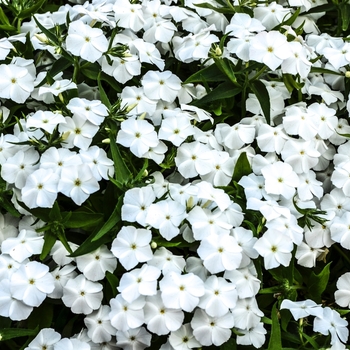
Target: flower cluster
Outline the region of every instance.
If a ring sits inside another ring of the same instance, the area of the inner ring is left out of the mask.
[[[350,299],[350,124],[350,57],[347,37],[349,4],[302,0],[260,2],[173,0],[97,0],[50,6],[50,11],[37,13],[44,2],[16,0],[0,9],[0,166],[0,315],[5,321],[0,337],[10,348],[16,346],[26,349],[70,349],[181,350],[230,346],[240,348],[316,348],[347,349]],[[337,15],[336,27],[325,25],[325,10]]]

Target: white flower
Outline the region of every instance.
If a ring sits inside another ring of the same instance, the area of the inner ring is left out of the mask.
[[[284,299],[281,304],[280,309],[288,309],[292,314],[294,319],[297,320],[302,319],[300,318],[305,318],[311,315],[315,316],[322,317],[323,311],[323,310],[321,306],[316,304],[314,301],[309,299],[301,301],[292,301],[288,299]]]
[[[264,315],[262,311],[259,308],[256,299],[254,297],[250,298],[238,299],[235,308],[231,310],[234,317],[234,323],[235,327],[242,329],[246,329],[247,330],[258,325],[261,319]]]
[[[36,336],[28,345],[29,346],[24,349],[27,350],[43,350],[41,349],[53,350],[55,344],[61,339],[61,335],[53,329],[51,328],[44,328],[40,330],[40,331]]]
[[[128,0],[117,0],[113,6],[113,10],[115,19],[119,27],[125,28],[129,29],[129,28],[136,32],[140,30],[143,26],[145,21],[144,19],[144,15],[142,10],[142,6],[139,4],[130,3]]]
[[[70,23],[68,30],[68,35],[66,39],[66,44],[67,50],[74,55],[82,58],[92,63],[96,61],[101,58],[103,53],[108,50],[108,42],[101,29],[99,28],[92,28],[88,25],[79,20]]]
[[[129,147],[131,152],[140,158],[152,147],[156,147],[159,141],[156,133],[153,126],[148,121],[139,119],[129,118],[121,123],[121,128],[118,133],[117,137],[116,142],[126,147]]]
[[[336,284],[337,288],[337,289],[334,294],[335,299],[337,304],[343,307],[350,307],[350,272],[341,275],[338,279]]]
[[[120,331],[118,330],[116,335],[117,339],[116,345],[121,346],[123,350],[142,350],[150,346],[152,335],[146,331],[144,327],[139,327],[141,328],[132,329],[125,331]]]
[[[90,281],[85,278],[84,275],[81,274],[74,278],[75,279],[70,279],[64,287],[62,300],[65,306],[70,307],[72,312],[78,314],[83,314],[87,315],[98,309],[101,305],[103,294],[102,290],[103,286],[99,283]]]
[[[188,312],[192,312],[199,302],[199,298],[204,295],[205,291],[203,281],[198,277],[192,273],[188,273],[184,275],[180,275],[179,273],[172,271],[165,275],[163,279],[159,282],[160,289],[162,293],[161,295],[164,305],[169,308],[178,309],[182,309]]]
[[[190,324],[188,323],[183,325],[177,331],[171,332],[170,336],[169,337],[169,341],[173,349],[178,350],[186,350],[200,347],[201,345],[195,338],[193,334],[193,331]]]
[[[12,274],[10,287],[13,297],[24,302],[26,305],[35,307],[40,305],[44,300],[48,294],[54,290],[54,280],[52,276],[49,272],[48,266],[35,261],[31,261],[26,264],[21,266],[17,271]]]
[[[154,266],[158,268],[162,271],[163,275],[165,275],[170,272],[173,271],[180,273],[183,271],[186,264],[185,259],[181,256],[174,255],[171,251],[168,250],[164,247],[159,247],[154,253],[153,257],[152,258],[148,263],[149,265]],[[186,270],[189,272],[191,271]]]
[[[252,345],[256,348],[258,349],[262,347],[265,342],[266,337],[265,335],[267,332],[262,322],[260,322],[255,326],[249,329],[247,329],[243,330],[239,329],[239,335],[237,335],[237,339],[236,340],[237,344],[244,345]]]
[[[126,270],[129,270],[136,266],[139,262],[145,262],[151,260],[153,255],[151,250],[150,243],[152,238],[152,234],[150,230],[142,229],[137,229],[132,226],[123,226],[112,243],[111,252],[115,255]]]
[[[29,128],[40,128],[50,133],[52,133],[57,126],[61,123],[67,123],[61,113],[54,113],[50,111],[44,111],[40,110],[29,116],[28,115],[26,127]]]

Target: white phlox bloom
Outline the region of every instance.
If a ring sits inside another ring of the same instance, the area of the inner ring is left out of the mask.
[[[262,347],[265,342],[266,337],[265,335],[267,332],[262,322],[261,322],[256,325],[256,326],[249,329],[241,330],[243,329],[238,329],[239,335],[237,335],[237,339],[236,340],[237,344],[242,345],[252,345],[256,348],[258,349]]]
[[[65,117],[66,123],[59,124],[59,130],[61,133],[65,133],[66,137],[62,143],[62,147],[68,148],[72,148],[75,146],[83,150],[87,150],[92,142],[92,138],[95,136],[99,129],[98,125],[95,125],[86,119],[82,117],[78,114],[74,114],[72,118],[70,117]]]
[[[5,136],[2,132],[0,135],[0,165],[3,165],[6,161],[9,158],[13,156],[20,150],[17,146],[12,143],[16,143],[20,140],[15,136],[10,134],[5,134]]]
[[[84,318],[84,323],[88,330],[87,334],[91,339],[95,343],[100,343],[107,342],[111,340],[113,335],[115,335],[116,330],[111,324],[109,316],[111,310],[110,306],[102,304],[100,308]]]
[[[338,119],[336,115],[336,110],[332,108],[327,107],[324,103],[318,104],[320,103],[314,103],[308,106],[308,112],[315,115],[318,121],[317,126],[318,124],[318,134],[323,140],[327,139],[335,133],[335,129],[338,123]]]
[[[307,238],[305,236],[305,242],[301,242],[297,247],[296,253],[295,256],[299,265],[306,267],[311,268],[316,266],[316,260],[324,251],[323,249],[315,248],[309,245],[307,241]]]
[[[164,335],[177,330],[181,327],[184,319],[184,315],[183,311],[179,309],[167,308],[162,301],[160,291],[158,291],[156,295],[152,296],[148,296],[146,299],[146,303],[144,307],[145,315],[145,321],[148,330],[158,335]]]
[[[143,13],[142,9],[142,5],[138,4],[131,3],[127,0],[118,0],[114,3],[113,8],[114,16],[118,26],[124,28],[133,30],[135,32],[139,31],[143,27],[145,22]]]
[[[192,228],[194,238],[197,240],[201,240],[211,235],[219,235],[223,233],[229,233],[231,228],[234,227],[228,221],[226,216],[219,210],[212,211],[206,208],[203,208],[199,206],[195,206],[188,214],[187,219],[191,225],[191,230]]]
[[[27,319],[33,310],[33,307],[28,305],[22,301],[17,299],[13,297],[13,294],[11,290],[11,283],[9,279],[2,279],[0,282],[0,316],[9,318],[14,321],[19,321]]]
[[[117,260],[109,249],[105,245],[101,245],[98,249],[90,253],[86,254],[76,257],[76,263],[79,270],[83,273],[85,277],[91,281],[96,281],[100,280],[104,278],[107,271],[113,273],[117,265]]]
[[[281,64],[284,60],[290,57],[291,51],[289,44],[285,36],[279,32],[273,31],[268,32],[262,31],[264,32],[259,32],[256,36],[251,39],[250,43],[249,56],[250,60],[252,60],[263,63],[268,66],[272,70],[276,70]]]
[[[142,229],[137,229],[132,226],[123,226],[112,243],[111,251],[118,259],[125,269],[129,270],[136,266],[139,263],[148,261],[152,259],[153,255],[150,244],[152,238],[152,234],[150,230]]]
[[[336,284],[337,288],[337,289],[334,294],[335,299],[337,304],[343,307],[350,307],[350,272],[347,272],[339,277]]]
[[[176,236],[180,233],[179,226],[183,220],[187,217],[186,207],[178,203],[171,200],[164,200],[151,205],[148,211],[146,219],[146,223],[150,225],[155,228],[159,229],[159,233],[167,240],[170,240]]]
[[[100,125],[108,115],[107,107],[98,100],[93,100],[91,101],[84,98],[78,98],[76,97],[71,99],[66,107],[74,114],[80,115],[83,118],[85,118],[93,124],[96,125]]]
[[[134,329],[139,327],[145,322],[144,311],[144,307],[146,302],[144,296],[141,296],[135,300],[131,303],[127,302],[120,293],[116,297],[111,299],[110,302],[111,310],[109,314],[110,321],[113,327],[114,327],[119,331],[126,331],[130,329]]]
[[[260,176],[256,175],[252,173],[248,175],[244,175],[239,181],[238,184],[244,188],[244,193],[245,191],[246,198],[252,198],[261,199],[266,196],[265,186],[265,182],[264,177],[260,175]]]
[[[63,295],[62,300],[65,306],[70,307],[72,312],[76,314],[83,314],[87,315],[98,309],[101,305],[103,294],[102,290],[103,288],[102,284],[95,282],[90,281],[85,278],[83,274],[81,274],[74,278],[75,279],[70,279],[66,284],[63,289]]]
[[[205,282],[209,274],[208,270],[204,267],[202,259],[201,259],[197,257],[191,256],[186,259],[186,264],[185,269],[186,267],[186,272],[191,272],[198,276],[201,280]]]
[[[108,50],[108,43],[107,39],[100,28],[92,28],[88,25],[79,20],[70,23],[68,30],[68,35],[66,39],[66,46],[67,50],[74,55],[93,63],[94,62],[101,58],[103,53]]]
[[[79,340],[74,338],[68,339],[69,338],[64,338],[62,339],[54,345],[54,350],[89,350],[91,349],[90,345],[85,342]]]
[[[0,60],[4,60],[7,56],[9,53],[14,47],[8,39],[9,38],[1,38],[0,41]]]
[[[237,298],[237,292],[234,284],[225,280],[224,278],[213,275],[206,280],[204,285],[205,289],[205,294],[200,298],[199,307],[205,310],[206,314],[212,317],[221,317],[228,313],[230,309],[234,308],[236,304]]]
[[[242,248],[238,244],[235,238],[227,234],[222,234],[218,235],[214,234],[209,236],[202,240],[199,247],[197,251],[199,256],[203,261],[203,263],[207,270],[213,274],[227,270],[232,270],[237,269],[240,265],[242,258]]]
[[[120,331],[118,330],[116,335],[117,339],[116,345],[121,347],[125,350],[142,350],[149,347],[151,343],[152,335],[146,331],[144,327],[139,327],[141,328],[132,329],[125,331]]]
[[[246,125],[238,123],[232,126],[225,123],[221,123],[216,126],[215,135],[219,143],[226,147],[227,149],[232,150],[237,150],[246,144],[252,143],[255,137],[255,127],[252,125]]]
[[[245,13],[235,13],[232,17],[229,24],[225,30],[225,34],[229,34],[229,36],[234,36],[238,38],[242,38],[254,32],[259,32],[264,30],[265,28],[260,21],[252,17]]]
[[[57,126],[62,123],[66,123],[66,122],[62,114],[58,113],[54,113],[50,111],[44,111],[40,110],[29,116],[27,118],[27,122],[26,127],[29,128],[40,128],[50,133],[52,133]]]
[[[282,124],[273,127],[267,124],[263,124],[258,131],[258,135],[256,138],[259,148],[264,152],[275,152],[278,154],[280,154],[286,142],[289,138],[284,129]]]
[[[54,290],[54,279],[49,272],[49,268],[44,264],[35,261],[31,261],[19,267],[17,271],[12,274],[10,282],[11,295],[16,299],[23,301],[26,305],[34,307],[38,306],[45,300],[46,296]]]
[[[54,245],[51,250],[50,254],[55,262],[58,266],[62,266],[67,265],[76,260],[72,257],[68,257],[69,253],[65,247],[60,240],[56,240],[55,244]],[[72,250],[73,251],[77,249],[78,245],[71,242],[68,242],[68,244]]]
[[[347,65],[350,61],[350,44],[341,40],[342,41],[338,41],[334,46],[334,44],[330,47],[325,47],[322,51],[323,55],[327,58],[330,64],[337,70],[342,67]]]
[[[53,299],[61,299],[63,295],[63,289],[67,282],[71,279],[75,278],[78,275],[75,271],[76,267],[71,264],[69,264],[62,267],[58,266],[56,269],[51,272],[51,274],[54,278],[54,283],[55,289],[47,296]]]
[[[291,213],[289,209],[280,205],[275,201],[271,200],[266,201],[262,201],[258,199],[254,198],[248,198],[247,203],[247,209],[259,210],[263,215],[267,221],[270,221],[279,217],[282,216],[289,218],[291,217]]]
[[[157,71],[149,71],[141,78],[141,83],[144,89],[145,95],[149,98],[155,100],[161,99],[168,102],[174,102],[178,94],[181,89],[181,80],[174,74],[170,71],[165,71],[161,72]]]
[[[39,88],[38,95],[43,98],[51,98],[48,96],[57,96],[63,92],[68,90],[77,89],[77,85],[70,80],[66,79],[60,79],[55,81],[53,84],[49,85],[44,85],[40,87]]]
[[[346,249],[350,250],[350,212],[345,212],[340,218],[339,216],[335,217],[330,226],[331,238],[336,242],[340,243],[341,246]]]
[[[327,222],[322,225],[316,222],[312,224],[315,225],[310,229],[306,227],[305,228],[305,239],[308,243],[309,246],[313,248],[321,248],[325,247],[329,248],[334,242],[331,237],[330,228],[330,224],[331,223]]]
[[[30,95],[34,88],[34,82],[35,78],[26,67],[21,67],[17,65],[13,64],[0,64],[0,76],[2,77],[0,83],[0,98],[10,99],[17,103],[24,103]]]
[[[157,286],[158,278],[162,272],[157,267],[144,264],[142,267],[123,274],[123,276],[121,277],[118,289],[122,296],[127,302],[131,303],[135,300],[141,295],[146,296],[155,295],[157,292]]]
[[[193,329],[193,334],[198,341],[203,345],[208,346],[214,344],[215,346],[219,346],[228,341],[232,334],[231,329],[234,324],[234,320],[233,315],[229,312],[222,316],[218,317],[213,317],[208,315],[204,310],[200,309],[196,309],[193,317],[191,322],[191,326]]]
[[[117,137],[116,142],[126,147],[129,147],[131,152],[140,158],[152,147],[156,147],[159,141],[156,133],[152,124],[145,120],[130,118],[121,123],[121,128],[118,133]]]
[[[159,42],[164,43],[166,44],[170,42],[173,37],[176,30],[177,30],[176,26],[169,20],[165,19],[164,20],[160,20],[155,23],[151,26],[148,27],[145,31],[143,37],[144,40],[151,43]]]
[[[254,249],[254,245],[257,240],[257,237],[253,237],[253,232],[250,230],[246,229],[242,227],[236,227],[232,229],[230,234],[234,237],[237,242],[237,243],[242,249],[242,259],[240,264],[240,268],[242,268],[250,264],[251,260],[252,259],[256,259],[259,255],[257,251]]]
[[[36,231],[32,230],[21,229],[17,237],[9,237],[2,242],[1,247],[2,254],[9,254],[16,262],[22,263],[26,259],[36,254],[40,254],[42,250],[44,242],[44,237],[39,235]]]
[[[277,162],[266,166],[261,169],[261,171],[265,179],[265,189],[268,194],[277,194],[289,199],[295,194],[295,190],[299,183],[299,179],[296,173],[290,164],[279,161]]]
[[[190,183],[184,184],[186,185],[182,185],[175,183],[170,183],[169,186],[169,195],[174,201],[186,206],[194,205],[196,201],[198,191],[198,187],[193,185]]]
[[[157,267],[161,270],[163,275],[165,275],[172,271],[180,273],[183,271],[186,264],[185,259],[181,256],[174,255],[171,251],[168,250],[164,247],[159,247],[154,253],[152,259],[148,263],[149,265]],[[186,267],[186,271],[191,272],[187,269]]]
[[[15,237],[17,236],[19,231],[17,227],[17,223],[9,213],[4,214],[3,216],[0,212],[0,245],[6,239],[11,237]]]
[[[163,302],[166,307],[176,309],[181,309],[188,312],[192,312],[199,303],[200,297],[204,295],[205,291],[204,284],[202,280],[197,276],[192,273],[181,275],[177,272],[172,271],[165,275],[161,281],[160,280],[159,285],[161,292],[161,297]]]
[[[280,232],[273,229],[268,229],[263,236],[259,238],[254,247],[258,252],[264,259],[264,265],[266,269],[270,269],[280,266],[278,265],[288,266],[290,262],[292,257],[293,243],[291,239],[286,235]]]
[[[235,308],[231,310],[234,317],[234,323],[235,327],[242,329],[249,329],[258,325],[261,319],[264,315],[262,311],[259,308],[255,296],[250,298],[238,299]]]
[[[45,208],[51,208],[56,200],[58,192],[58,188],[59,176],[51,169],[38,169],[31,173],[28,177],[24,186],[21,191],[22,197],[22,201],[30,208],[34,208],[38,207]]]
[[[43,349],[52,350],[54,349],[54,345],[60,341],[61,337],[61,335],[53,329],[51,328],[44,328],[40,330],[40,331],[36,336],[28,345],[25,349],[26,350],[41,350]]]
[[[297,191],[298,195],[301,200],[311,200],[314,196],[320,199],[323,195],[324,190],[323,190],[321,181],[316,180],[316,175],[311,169],[308,173],[300,174],[299,173],[299,178],[300,182],[298,188],[297,186]]]
[[[130,43],[130,50],[134,53],[138,55],[139,59],[140,62],[144,63],[148,63],[156,65],[158,69],[163,70],[165,66],[165,64],[164,59],[161,58],[161,54],[157,48],[153,43],[147,42],[139,38],[137,38]]]
[[[8,158],[1,168],[1,177],[10,184],[14,184],[18,189],[22,189],[25,185],[27,179],[29,175],[39,168],[38,159],[39,161],[39,154],[34,148],[30,148],[25,151],[19,151],[13,156]]]
[[[10,256],[6,254],[0,254],[0,280],[6,279],[10,279],[12,274],[16,271],[17,271],[21,264],[15,260]],[[21,263],[25,263],[29,261],[27,260],[23,260],[25,261]]]
[[[86,150],[80,150],[79,155],[83,163],[88,165],[95,179],[99,181],[103,179],[107,180],[114,175],[114,162],[107,157],[107,153],[101,148],[95,145],[90,147]]]
[[[291,9],[287,7],[287,8],[278,3],[273,1],[266,6],[265,4],[258,4],[254,9],[254,17],[262,23],[266,28],[266,30],[270,30],[289,18],[291,14]]]
[[[214,29],[213,25],[209,27],[202,30],[195,34],[190,33],[189,35],[183,38],[175,36],[172,41],[174,48],[175,57],[179,60],[183,62],[188,63],[198,60],[207,58],[210,49],[212,44],[219,41],[218,37],[214,34],[210,34],[210,31]]]
[[[161,164],[163,161],[165,157],[165,153],[167,152],[168,148],[164,142],[160,141],[159,142],[157,145],[157,146],[149,148],[148,152],[146,152],[143,156],[143,158],[151,159],[157,164]]]
[[[201,345],[196,339],[193,334],[192,326],[188,323],[187,323],[183,325],[177,331],[171,332],[170,336],[169,337],[169,342],[171,346],[172,347],[168,350],[187,350],[200,347]]]
[[[59,181],[58,187],[58,191],[64,194],[72,199],[77,205],[81,205],[89,196],[91,194],[99,190],[99,185],[97,181],[93,175],[88,165],[83,164],[68,168],[68,167],[63,168],[61,173],[61,177]]]
[[[236,286],[236,290],[239,298],[241,299],[253,297],[258,293],[260,289],[261,281],[257,277],[257,273],[253,264],[254,263],[249,263],[251,264],[245,267],[236,270],[226,271],[225,270],[224,277],[232,282]]]
[[[315,318],[313,330],[316,332],[320,332],[321,334],[326,335],[331,334],[331,344],[334,345],[338,343],[342,342],[346,344],[348,339],[349,334],[348,323],[345,319],[341,318],[340,314],[335,310],[328,307],[324,307],[323,310],[323,314]]]
[[[349,197],[350,195],[350,163],[341,163],[340,166],[335,166],[334,170],[331,176],[331,180],[333,184],[333,185],[342,190],[345,195]]]

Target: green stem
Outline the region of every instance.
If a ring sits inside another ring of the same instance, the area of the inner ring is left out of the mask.
[[[335,245],[333,245],[335,248],[342,256],[348,263],[350,263],[350,259],[342,250],[336,243]]]
[[[256,74],[253,78],[250,79],[250,81],[253,81],[260,77],[265,70],[266,70],[267,66],[265,64]]]

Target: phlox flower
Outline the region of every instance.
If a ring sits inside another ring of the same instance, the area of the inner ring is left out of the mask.
[[[255,326],[249,329],[242,330],[240,329],[238,330],[239,334],[236,340],[237,344],[242,345],[253,345],[255,348],[260,349],[263,345],[265,342],[266,337],[265,335],[267,332],[262,321]]]
[[[18,148],[18,147],[13,144],[19,141],[19,139],[15,136],[11,134],[5,134],[5,136],[2,132],[0,135],[0,165],[3,165],[6,161],[10,157],[15,155],[19,149]]]
[[[93,100],[91,101],[87,99],[83,98],[79,98],[75,97],[70,100],[66,107],[74,114],[80,115],[83,118],[85,118],[95,125],[100,125],[104,120],[107,115],[108,117],[108,112],[107,107],[98,100]]]
[[[298,195],[301,200],[311,200],[315,195],[317,198],[321,198],[323,194],[322,182],[316,180],[316,174],[312,171],[311,170],[307,173],[301,174],[299,174],[299,178],[300,182],[298,187],[297,188]]]
[[[254,32],[259,32],[264,30],[265,28],[260,21],[252,17],[245,13],[235,13],[232,17],[229,24],[225,30],[225,34],[228,34],[230,36],[234,36],[238,38],[242,38]]]
[[[258,210],[259,210],[266,219],[268,221],[270,221],[277,218],[281,216],[283,216],[287,218],[290,218],[291,214],[290,210],[286,207],[281,206],[277,202],[272,200],[262,201],[258,199],[254,198],[248,198],[247,203],[247,209]]]
[[[196,309],[193,317],[191,322],[191,326],[193,329],[193,334],[198,341],[203,345],[208,346],[214,344],[215,346],[219,346],[228,341],[232,334],[231,329],[234,324],[234,319],[231,313],[229,312],[219,317],[213,317],[208,315],[204,310],[200,309]]]
[[[205,294],[200,298],[199,307],[205,310],[206,314],[212,317],[221,317],[225,315],[231,309],[235,307],[237,299],[237,292],[234,284],[225,280],[224,278],[213,275],[206,280],[204,285],[205,289]]]
[[[155,163],[160,164],[162,163],[165,157],[165,153],[167,152],[168,148],[164,142],[160,141],[159,142],[156,147],[150,147],[148,151],[143,155],[143,158],[152,159]]]
[[[117,137],[116,142],[124,146],[125,147],[129,147],[131,152],[140,158],[152,147],[156,147],[159,141],[156,133],[153,126],[148,121],[139,119],[129,118],[121,123],[121,128],[118,133]]]
[[[232,126],[225,123],[221,123],[216,126],[215,135],[219,143],[226,147],[228,149],[233,150],[237,150],[241,148],[245,144],[249,144],[254,141],[255,135],[255,127],[252,125],[246,125],[239,123]]]
[[[103,179],[107,180],[114,175],[114,162],[107,157],[107,153],[101,148],[95,145],[90,147],[86,150],[80,150],[79,155],[83,163],[88,165],[95,179],[99,181]]]
[[[88,330],[87,334],[91,339],[95,343],[101,343],[110,341],[112,339],[112,335],[115,335],[116,329],[112,326],[110,321],[109,314],[111,310],[110,306],[106,305],[101,305],[101,307],[84,318],[84,323]]]
[[[68,35],[66,39],[66,46],[67,50],[74,55],[93,63],[94,62],[101,58],[103,53],[108,50],[108,42],[101,29],[99,28],[94,28],[84,23],[80,20],[77,20],[70,23],[68,30]]]
[[[100,280],[104,278],[107,271],[113,273],[117,265],[117,260],[109,249],[105,245],[101,245],[99,248],[92,252],[76,257],[76,263],[78,268],[84,275],[87,278],[91,281],[96,281]]]
[[[254,9],[254,18],[260,21],[266,28],[266,30],[270,30],[284,21],[291,15],[291,9],[283,6],[274,1],[267,5],[265,4],[258,4]]]
[[[340,245],[346,249],[350,250],[350,213],[346,211],[340,218],[339,216],[335,217],[330,226],[331,238],[336,242],[340,243]]]
[[[0,246],[4,240],[11,237],[13,238],[18,236],[18,234],[19,230],[18,230],[16,221],[14,221],[11,215],[12,214],[7,213],[4,215],[0,213]]]
[[[187,215],[186,211],[186,207],[178,203],[171,200],[164,200],[151,205],[148,211],[146,219],[146,223],[150,225],[155,228],[159,229],[159,233],[167,240],[170,240],[176,236],[180,233],[179,226],[184,219],[185,219]]]
[[[183,271],[186,264],[185,259],[181,256],[174,255],[173,253],[164,247],[159,247],[154,253],[152,259],[148,263],[149,265],[157,267],[161,270],[163,275],[165,275],[172,271],[180,273]],[[186,271],[191,272],[187,269],[186,267]]]
[[[0,98],[10,99],[17,103],[24,103],[30,95],[34,88],[34,77],[26,67],[21,67],[17,65],[13,64],[0,64],[0,74],[1,78],[0,85]]]
[[[26,305],[35,307],[40,305],[44,300],[48,294],[54,290],[54,280],[52,276],[49,272],[49,267],[36,261],[32,261],[20,266],[18,270],[12,274],[10,282],[11,293],[14,298],[23,301]]]
[[[122,296],[127,302],[131,303],[135,300],[141,295],[146,296],[155,295],[157,292],[157,280],[161,273],[161,272],[157,267],[144,264],[142,267],[123,274],[123,276],[121,277],[118,289]]]
[[[4,60],[7,56],[9,53],[14,47],[8,39],[9,38],[1,38],[0,41],[0,60]]]
[[[203,261],[203,263],[207,270],[213,274],[227,270],[232,270],[238,268],[241,262],[242,258],[242,248],[238,244],[234,237],[224,233],[219,235],[213,234],[207,237],[202,240],[199,247],[197,251],[199,256]]]
[[[114,3],[113,8],[114,16],[118,26],[124,28],[130,29],[136,32],[140,30],[143,26],[145,22],[143,13],[142,9],[142,5],[133,3],[131,3],[127,0],[118,0]]]
[[[29,128],[40,128],[50,133],[52,133],[57,126],[62,123],[67,123],[61,113],[54,113],[50,111],[44,111],[40,110],[29,116],[28,115],[26,127]]]
[[[334,134],[336,128],[338,123],[338,119],[336,115],[336,110],[328,107],[323,103],[320,104],[315,102],[308,107],[308,111],[315,115],[318,121],[317,126],[318,124],[318,134],[322,139],[327,139]]]
[[[174,349],[177,350],[187,350],[200,347],[201,345],[194,337],[192,328],[190,324],[188,323],[187,323],[183,325],[176,331],[171,332],[171,333],[169,337],[169,342],[172,348],[170,350]]]
[[[59,128],[60,133],[64,133],[68,136],[62,142],[62,146],[66,148],[72,148],[75,146],[83,150],[87,150],[91,143],[93,138],[99,130],[98,126],[93,124],[84,117],[83,119],[79,114],[74,114],[72,118],[70,117],[65,117],[66,123],[60,123]]]
[[[156,46],[152,43],[142,40],[144,39],[137,38],[130,43],[130,49],[138,55],[139,59],[140,62],[144,63],[148,63],[156,65],[158,69],[163,70],[165,65],[164,59],[162,59],[159,51]]]
[[[152,335],[146,331],[144,327],[139,327],[141,328],[132,329],[125,331],[120,331],[118,330],[116,335],[117,339],[116,345],[121,347],[125,350],[142,350],[150,346]]]
[[[126,331],[130,329],[134,329],[140,327],[144,322],[144,315],[145,297],[141,296],[132,302],[130,303],[123,299],[122,295],[118,294],[116,297],[111,299],[110,302],[111,310],[109,314],[110,321],[113,327],[114,327],[119,331]]]
[[[250,60],[252,60],[263,63],[267,66],[272,70],[276,70],[281,64],[284,60],[290,57],[291,51],[289,44],[285,36],[279,32],[273,30],[269,32],[264,31],[259,33],[251,39],[250,43],[249,56]]]
[[[85,278],[83,274],[81,274],[74,278],[75,279],[70,279],[66,284],[63,289],[63,295],[62,300],[65,306],[70,307],[72,312],[76,314],[83,314],[87,315],[91,313],[95,310],[99,309],[103,296],[102,290],[103,286],[99,283],[90,281]]]
[[[341,41],[337,41],[339,42],[333,42],[333,45],[329,47],[325,47],[322,51],[323,55],[327,58],[330,64],[337,70],[342,67],[350,63],[350,44],[347,42]]]
[[[318,248],[329,247],[334,244],[334,242],[332,238],[331,239],[330,227],[330,222],[327,222],[321,225],[321,224],[314,222],[312,228],[310,229],[306,227],[305,228],[305,239],[312,248]]]
[[[331,334],[331,344],[333,345],[342,342],[347,343],[348,338],[349,334],[348,323],[345,319],[341,318],[340,314],[336,311],[326,306],[323,310],[323,314],[316,317],[314,321],[314,325],[313,329],[315,332],[319,332],[324,335]]]
[[[165,20],[161,20],[157,21],[152,25],[147,28],[144,33],[143,38],[146,42],[154,43],[158,41],[158,42],[165,43],[165,44],[169,43],[174,35],[174,34],[177,29],[176,27],[170,20],[164,19]]]
[[[189,256],[186,260],[186,264],[185,269],[186,267],[186,272],[192,272],[202,280],[205,282],[209,274],[208,270],[205,268],[203,264],[203,260],[197,257],[191,256]]]
[[[260,176],[256,175],[252,173],[248,175],[244,175],[239,181],[238,184],[244,188],[244,193],[245,191],[246,198],[251,198],[262,199],[264,196],[266,199],[265,182],[264,177],[260,175]]]
[[[258,325],[261,319],[264,315],[262,311],[259,308],[255,297],[247,298],[242,299],[238,299],[235,308],[231,310],[234,317],[234,326],[241,329],[246,330],[250,329]]]
[[[51,250],[50,254],[55,262],[58,266],[63,266],[69,264],[74,261],[75,261],[75,258],[69,257],[69,253],[65,247],[60,240],[56,240],[56,241]],[[76,250],[78,247],[78,245],[74,243],[70,242],[68,242],[68,244],[72,251]]]
[[[145,94],[149,99],[157,100],[161,99],[168,102],[174,102],[178,94],[181,89],[181,80],[174,74],[170,71],[165,71],[161,72],[157,71],[153,71],[149,70],[141,79],[141,83],[144,89]]]
[[[9,279],[2,279],[0,282],[0,316],[9,318],[14,321],[19,321],[27,319],[33,310],[33,307],[26,304],[24,302],[13,297],[13,294],[11,290],[11,284]]]
[[[159,285],[161,292],[161,297],[163,302],[166,307],[176,309],[181,309],[188,312],[192,312],[199,303],[199,298],[204,295],[205,291],[204,284],[202,280],[197,276],[192,273],[189,273],[182,275],[177,272],[172,271],[165,275],[161,281],[160,280]]]
[[[153,256],[150,244],[152,237],[151,231],[144,229],[137,229],[132,226],[123,226],[112,243],[111,251],[118,259],[125,269],[129,270],[136,266],[140,262],[145,262],[151,260]]]
[[[273,127],[267,124],[263,124],[258,131],[258,135],[256,138],[259,147],[261,151],[266,152],[275,152],[278,154],[280,154],[286,142],[289,138],[284,129],[283,125],[281,124],[275,127]]]
[[[297,247],[297,248],[295,256],[299,265],[306,267],[311,268],[316,266],[316,260],[324,251],[323,249],[315,248],[309,245],[307,241],[307,238],[305,236],[305,242],[301,242]]]
[[[257,251],[253,247],[258,238],[254,237],[253,236],[253,232],[250,230],[246,229],[242,227],[236,227],[231,230],[231,234],[236,240],[238,244],[242,249],[242,259],[240,264],[240,268],[247,266],[251,261],[251,259],[256,259],[259,255]]]
[[[8,254],[16,261],[22,263],[26,259],[30,257],[35,254],[40,254],[42,250],[44,242],[44,237],[39,235],[36,231],[32,230],[22,229],[16,237],[8,237],[2,242],[1,247],[2,254]]]
[[[271,269],[277,267],[282,264],[284,266],[288,266],[292,257],[293,243],[291,239],[286,235],[272,229],[268,229],[263,236],[259,238],[254,247],[258,252],[264,259],[264,265],[266,269]]]
[[[152,296],[148,296],[146,299],[146,303],[144,307],[145,315],[145,321],[148,330],[158,335],[164,335],[169,333],[169,332],[178,330],[181,326],[183,322],[184,318],[184,314],[182,310],[170,308],[166,308],[161,298],[160,291],[158,291],[156,295]]]
[[[44,99],[49,99],[51,95],[57,96],[63,92],[68,90],[77,89],[77,85],[70,80],[66,79],[57,79],[53,84],[49,85],[44,85],[39,87],[38,95]]]
[[[58,266],[56,269],[51,272],[51,274],[54,278],[54,285],[55,287],[53,291],[49,294],[48,293],[48,297],[55,299],[61,299],[63,295],[63,288],[69,280],[74,278],[78,275],[75,271],[76,267],[73,264],[69,264],[62,267]]]
[[[53,329],[51,328],[44,328],[40,330],[40,331],[36,336],[28,345],[25,349],[26,350],[43,350],[41,349],[53,350],[55,345],[55,344],[59,342],[61,338],[61,335]]]
[[[346,162],[348,163],[341,163],[340,166],[336,166],[333,173],[332,172],[331,180],[334,185],[335,186],[343,191],[343,192],[346,196],[350,196],[350,163]]]
[[[78,339],[72,338],[71,339],[67,338],[62,338],[61,340],[54,345],[54,350],[91,350],[90,345]]]
[[[61,173],[61,177],[58,184],[58,191],[61,192],[72,199],[77,205],[81,205],[89,196],[91,194],[95,192],[99,189],[99,185],[97,181],[94,177],[88,165],[84,164],[79,165],[68,168],[68,167],[63,168]]]
[[[341,275],[338,279],[336,284],[337,288],[337,289],[334,294],[335,299],[337,304],[343,307],[349,307],[350,303],[350,272]]]
[[[54,173],[52,169],[38,169],[29,175],[26,181],[26,183],[21,192],[22,194],[22,201],[30,208],[42,207],[43,208],[51,208],[56,200],[58,192],[58,186],[59,176]]]
[[[288,199],[292,197],[295,193],[295,189],[299,184],[299,179],[297,175],[290,164],[279,161],[277,162],[266,166],[261,169],[261,171],[265,179],[265,189],[268,194],[277,194],[282,196]]]

